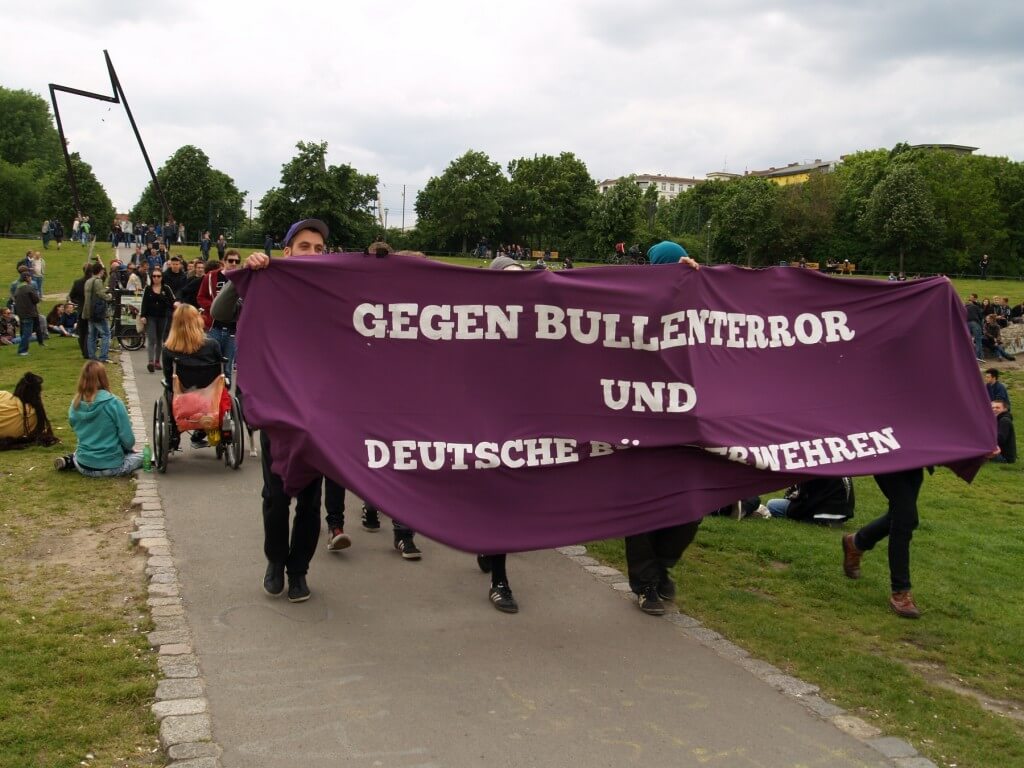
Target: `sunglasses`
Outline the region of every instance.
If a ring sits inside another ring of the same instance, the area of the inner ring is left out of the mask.
[[[228,264],[239,264],[241,260],[237,259],[227,259],[226,262]]]

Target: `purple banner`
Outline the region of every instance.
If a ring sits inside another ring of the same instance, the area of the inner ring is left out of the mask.
[[[807,476],[867,475],[929,465],[948,465],[968,482],[995,445],[995,428],[959,301],[949,281],[939,278],[902,283],[834,278],[799,269],[689,268],[683,265],[516,272],[457,267],[411,257],[346,254],[274,261],[266,270],[230,274],[246,301],[238,332],[238,378],[250,423],[267,431],[274,447],[274,469],[293,492],[323,473],[413,528],[449,545],[479,553],[537,549],[645,531],[691,520],[740,497],[775,490]]]

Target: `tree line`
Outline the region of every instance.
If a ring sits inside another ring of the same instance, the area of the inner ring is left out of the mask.
[[[170,209],[192,240],[203,230],[227,234],[234,242],[261,243],[267,234],[277,241],[294,220],[315,215],[328,223],[335,244],[358,249],[382,234],[395,246],[435,252],[471,252],[482,237],[491,244],[516,243],[535,250],[555,250],[585,261],[612,255],[616,243],[648,245],[663,239],[677,240],[701,261],[759,266],[803,259],[812,262],[850,260],[862,271],[973,273],[982,254],[989,254],[993,274],[1021,275],[1021,244],[1024,237],[1024,164],[1003,158],[910,147],[905,144],[846,155],[833,173],[813,173],[805,183],[779,186],[759,176],[702,182],[671,200],[661,201],[653,184],[642,190],[628,177],[602,194],[583,161],[570,152],[519,158],[502,166],[483,152],[470,149],[425,183],[415,199],[416,225],[404,231],[391,227],[383,234],[375,214],[379,179],[345,164],[328,165],[326,142],[297,142],[295,156],[282,166],[279,184],[262,195],[257,216],[251,220],[244,208],[245,194],[228,174],[211,166],[208,156],[195,145],[182,146],[156,172]],[[56,216],[68,224],[74,217],[62,156],[48,103],[35,93],[0,88],[0,232],[35,232],[43,219]],[[114,215],[113,205],[89,165],[75,153],[72,157],[83,203],[98,235]],[[163,214],[150,183],[129,213],[133,221],[159,222]]]
[[[431,179],[416,200],[418,247],[465,251],[481,235],[493,242],[514,242],[571,253],[578,260],[609,255],[617,242],[647,246],[663,239],[677,240],[701,261],[762,266],[791,261],[823,262],[848,260],[862,270],[957,274],[975,272],[982,254],[989,254],[993,274],[1021,275],[1021,247],[1024,236],[1024,164],[1001,158],[898,145],[893,148],[862,151],[846,156],[833,173],[814,173],[803,183],[780,186],[758,175],[703,182],[669,200],[661,201],[653,184],[642,190],[628,176],[601,195],[583,163],[570,153],[521,159],[509,163],[505,172],[482,152],[470,151],[451,163],[442,175]]]

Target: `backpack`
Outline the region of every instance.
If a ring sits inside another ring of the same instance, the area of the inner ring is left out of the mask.
[[[107,312],[107,302],[103,295],[94,291],[94,294],[91,305],[91,319],[102,319],[106,318]]]

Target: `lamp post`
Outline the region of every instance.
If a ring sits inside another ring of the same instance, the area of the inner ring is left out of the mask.
[[[707,233],[707,237],[706,260],[709,266],[711,262],[711,235],[712,223],[710,219],[706,225]]]

